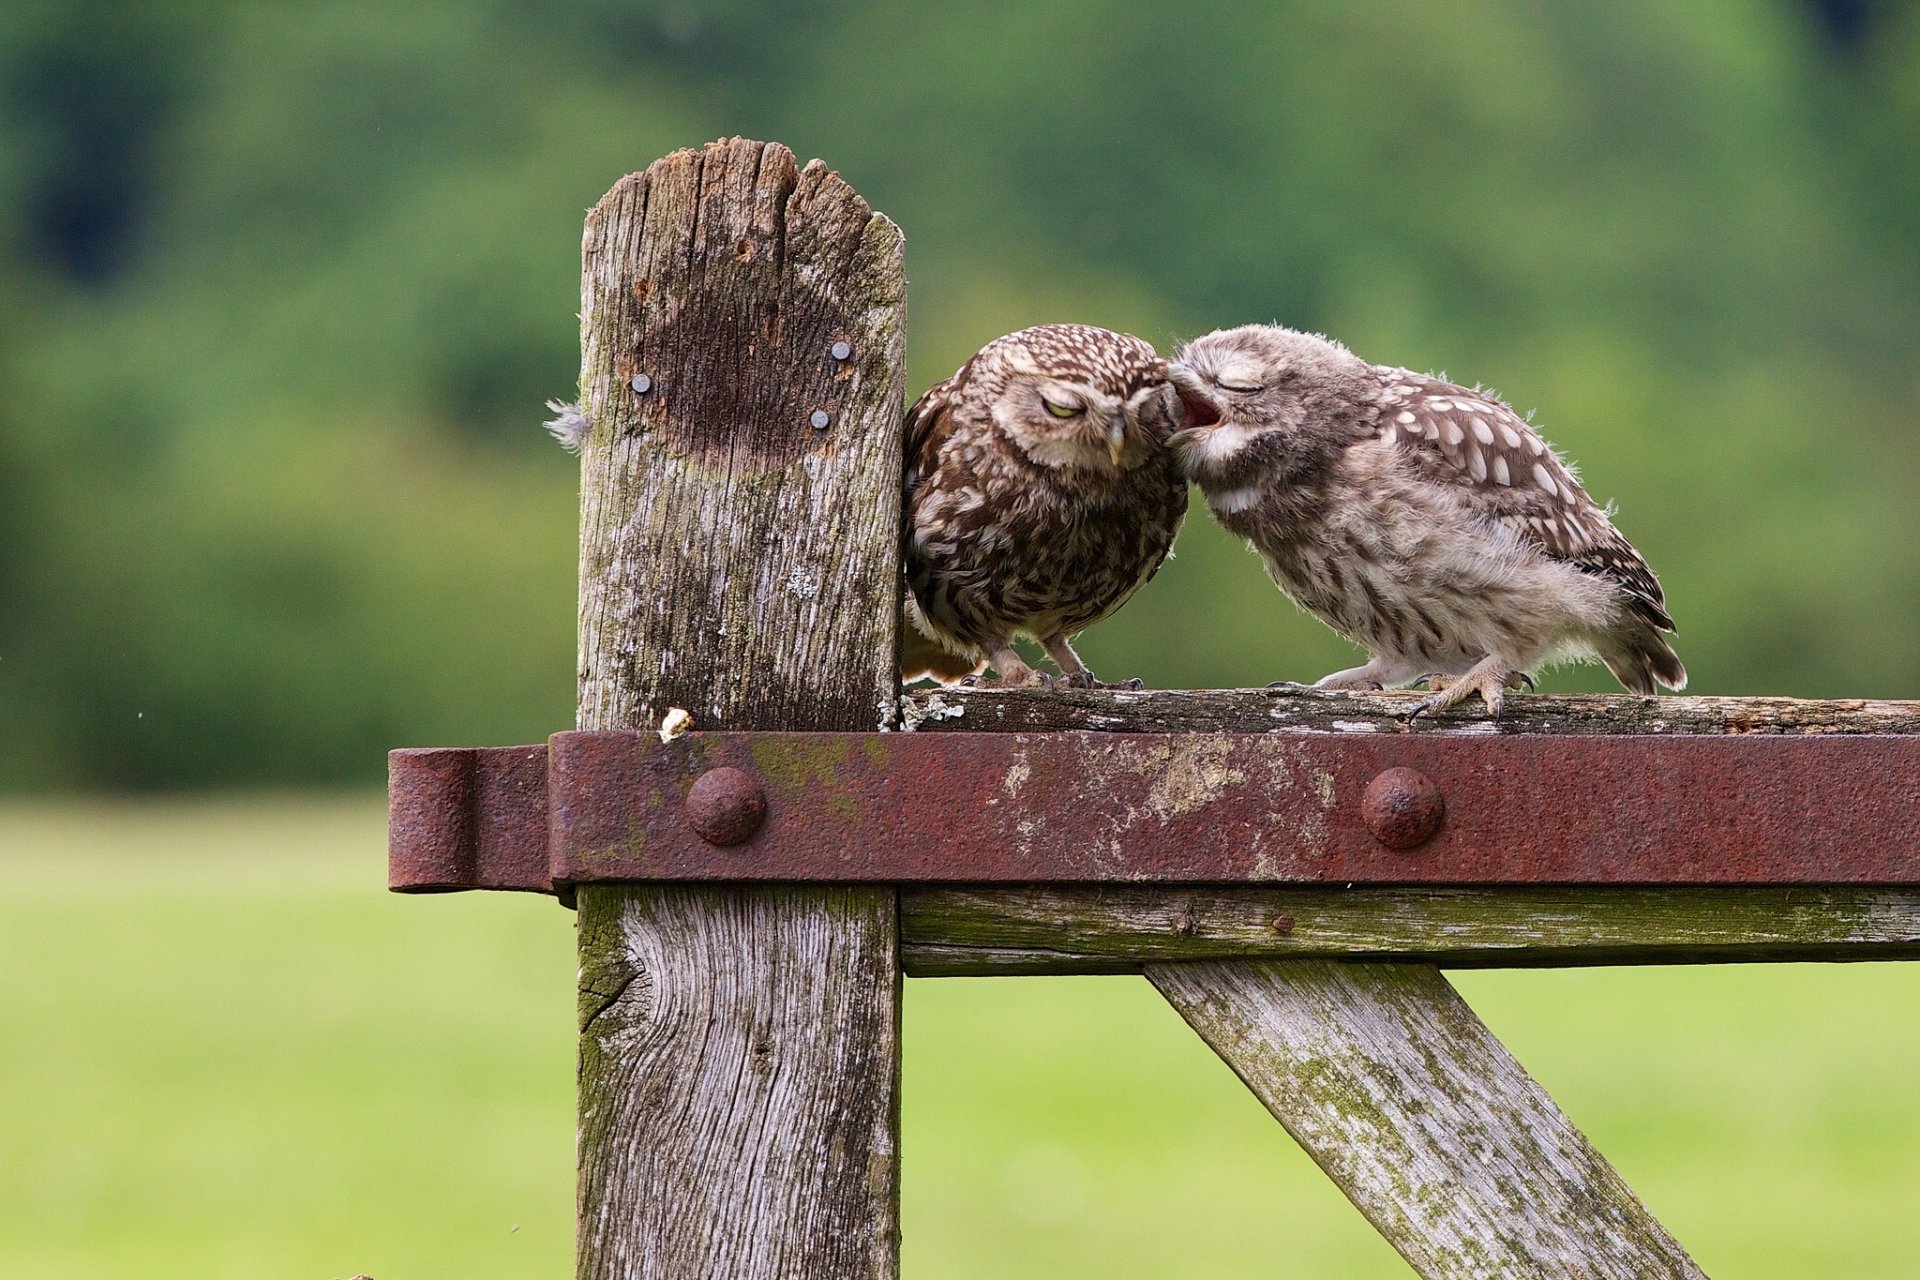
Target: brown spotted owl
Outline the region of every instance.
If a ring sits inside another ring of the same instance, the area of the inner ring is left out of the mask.
[[[1180,350],[1169,372],[1189,413],[1188,426],[1173,437],[1175,450],[1220,522],[1259,552],[1276,583],[1302,607],[1371,653],[1369,663],[1322,678],[1325,689],[1381,688],[1425,679],[1436,692],[1418,711],[1438,711],[1476,692],[1497,715],[1504,688],[1541,663],[1598,658],[1629,690],[1682,689],[1687,673],[1663,633],[1674,631],[1659,583],[1641,556],[1529,423],[1492,395],[1401,369],[1370,364],[1329,339],[1272,326],[1247,326],[1208,334]]]
[[[1187,505],[1187,482],[1165,440],[1182,424],[1180,401],[1166,381],[1166,364],[1148,343],[1134,337],[1087,325],[1051,324],[1025,329],[989,342],[948,379],[929,389],[907,414],[907,608],[918,637],[908,636],[903,675],[954,679],[992,665],[1005,685],[1043,684],[1051,680],[1018,657],[1012,642],[1021,634],[1038,640],[1071,685],[1092,686],[1096,680],[1071,647],[1071,637],[1112,613],[1156,572],[1169,550]]]

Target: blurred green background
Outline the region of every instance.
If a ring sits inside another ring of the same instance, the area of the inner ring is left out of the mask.
[[[621,175],[674,148],[737,132],[824,157],[908,234],[911,394],[947,373],[987,337],[1042,320],[1094,321],[1166,344],[1220,325],[1271,319],[1331,332],[1368,357],[1489,384],[1545,425],[1666,581],[1695,692],[1920,696],[1920,7],[1878,0],[1301,4],[840,4],[305,0],[10,0],[0,15],[0,846],[0,1274],[12,1276],[562,1275],[570,1196],[570,931],[550,903],[381,898],[379,778],[392,745],[532,741],[571,722],[577,465],[538,430],[545,398],[573,394],[580,216]],[[916,1276],[1405,1274],[1224,1071],[1136,981],[911,984],[908,992],[907,1259]],[[1910,1083],[1920,976],[1878,967],[1466,976],[1467,993],[1717,1275],[1898,1275],[1914,1253],[1920,1114]],[[1346,647],[1278,598],[1251,557],[1197,515],[1159,578],[1081,647],[1102,673],[1190,687],[1311,678],[1350,661]],[[1609,688],[1598,668],[1554,674],[1547,688]],[[215,788],[257,800],[153,798]]]
[[[1369,357],[1488,383],[1539,418],[1664,577],[1699,692],[1920,695],[1920,12],[1912,5],[1743,0],[1315,6],[1193,1],[1173,9],[1092,3],[566,4],[13,0],[0,26],[0,669],[0,785],[16,790],[375,780],[391,744],[536,740],[571,718],[576,466],[539,431],[545,397],[570,397],[577,373],[578,242],[582,212],[627,170],[724,133],[775,138],[827,160],[907,231],[913,394],[999,332],[1050,319],[1096,322],[1167,343],[1221,325],[1275,319],[1332,332]],[[1346,647],[1277,596],[1253,559],[1201,517],[1150,589],[1086,641],[1095,669],[1191,687],[1314,677],[1349,661]],[[1557,678],[1556,687],[1609,687],[1598,668]]]

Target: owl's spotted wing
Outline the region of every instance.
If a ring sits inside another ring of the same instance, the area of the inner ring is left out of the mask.
[[[905,454],[910,492],[926,481],[938,467],[942,445],[954,432],[953,408],[972,370],[974,361],[970,361],[950,377],[930,387],[908,410],[905,419]]]
[[[1501,522],[1551,556],[1616,583],[1629,594],[1634,610],[1659,629],[1674,630],[1660,585],[1647,564],[1536,431],[1515,412],[1489,395],[1397,370],[1383,393],[1380,421],[1383,437],[1398,443],[1429,481],[1466,485],[1486,517]]]

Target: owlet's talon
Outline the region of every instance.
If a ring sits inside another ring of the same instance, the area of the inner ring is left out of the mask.
[[[1138,676],[1123,681],[1112,683],[1096,683],[1093,687],[1112,690],[1131,691],[1138,691],[1144,689],[1144,680]]]
[[[1451,704],[1442,694],[1423,699],[1414,705],[1411,710],[1405,713],[1405,719],[1410,721],[1425,716],[1430,716],[1444,709]]]
[[[1432,696],[1421,701],[1409,714],[1409,720],[1425,714],[1434,714],[1453,706],[1476,694],[1482,699],[1491,717],[1498,719],[1504,704],[1504,688],[1514,674],[1486,661],[1461,676],[1436,675],[1430,678],[1438,682],[1438,691]]]

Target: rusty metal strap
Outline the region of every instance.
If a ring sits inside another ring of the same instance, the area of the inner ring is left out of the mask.
[[[390,754],[390,884],[395,890],[505,889],[547,892],[588,881],[727,880],[910,883],[1688,884],[1693,885],[1920,884],[1920,737],[1677,737],[1126,734],[1071,732],[1024,734],[690,733],[664,745],[654,733],[559,733],[544,747],[402,750]]]

